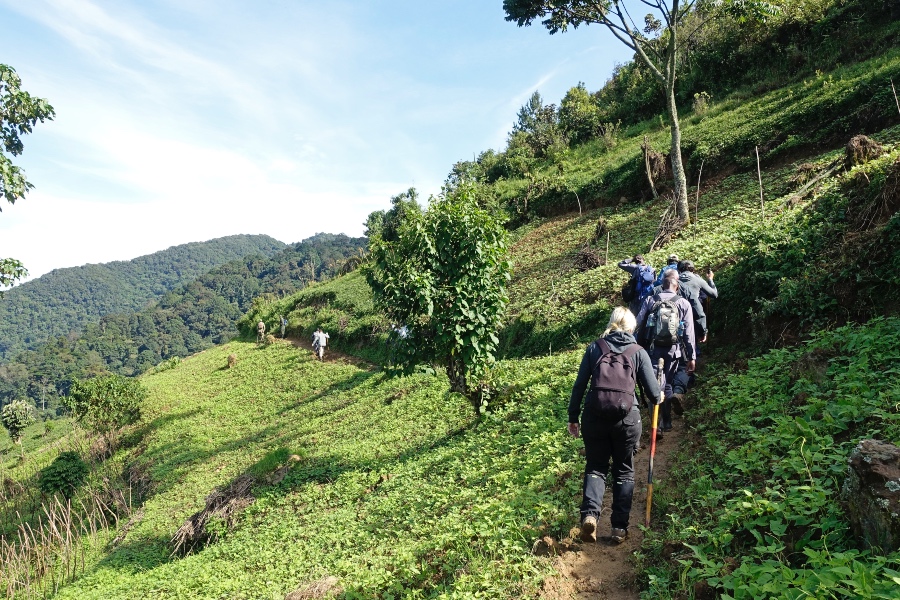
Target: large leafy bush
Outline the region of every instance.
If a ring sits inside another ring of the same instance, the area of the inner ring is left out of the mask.
[[[64,403],[72,412],[75,419],[83,423],[92,430],[101,434],[108,434],[119,428],[138,421],[141,415],[141,405],[147,394],[146,390],[138,380],[115,375],[110,375],[82,381],[75,380]]]
[[[19,443],[24,429],[35,422],[34,410],[30,405],[23,401],[19,400],[7,404],[0,412],[0,421],[7,430],[11,438],[15,443]]]
[[[484,400],[478,388],[479,380],[493,361],[503,314],[507,301],[506,290],[510,269],[507,259],[506,232],[498,221],[478,206],[473,186],[464,185],[445,197],[434,200],[424,215],[412,214],[402,225],[396,243],[374,237],[371,243],[372,263],[366,272],[368,281],[374,292],[377,305],[393,322],[407,326],[408,335],[396,336],[396,364],[406,374],[421,364],[434,364],[445,368],[453,390],[468,396],[479,413]]]
[[[40,490],[46,494],[53,494],[58,493],[68,499],[72,497],[74,493],[84,482],[89,471],[88,465],[83,461],[77,452],[71,451],[61,452],[52,463],[40,471],[39,484]]]

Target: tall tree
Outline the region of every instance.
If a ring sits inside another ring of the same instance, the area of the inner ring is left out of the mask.
[[[486,402],[480,380],[493,360],[498,340],[497,336],[507,301],[506,290],[510,269],[507,259],[506,234],[502,225],[487,212],[479,208],[474,187],[466,183],[432,202],[425,213],[411,211],[403,216],[396,240],[390,241],[376,236],[370,239],[371,262],[366,268],[366,275],[378,306],[395,323],[404,327],[395,340],[397,365],[402,372],[409,372],[421,365],[441,365],[449,377],[451,390],[466,396],[479,416]]]
[[[690,222],[687,192],[687,182],[681,152],[681,135],[675,96],[678,66],[678,55],[681,45],[718,18],[729,14],[742,19],[763,19],[774,11],[773,4],[760,0],[502,0],[507,21],[514,21],[519,26],[527,26],[538,20],[553,34],[585,24],[601,24],[608,28],[615,37],[633,51],[655,77],[664,92],[671,131],[671,148],[670,157],[673,170],[677,215],[684,226]],[[644,28],[639,27],[630,13],[645,10],[642,6],[652,9],[644,18]]]
[[[21,80],[12,67],[0,63],[0,195],[12,204],[18,199],[23,197],[34,186],[26,180],[23,170],[12,163],[10,156],[18,156],[23,152],[22,136],[32,132],[33,126],[48,119],[52,120],[55,115],[53,107],[44,99],[36,98],[21,89]],[[28,274],[22,263],[14,259],[0,258],[0,287],[7,287]]]

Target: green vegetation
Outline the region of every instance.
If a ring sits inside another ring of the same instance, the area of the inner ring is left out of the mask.
[[[509,275],[505,229],[490,214],[477,206],[476,189],[463,185],[442,198],[433,199],[425,214],[411,212],[399,225],[395,242],[376,235],[370,240],[371,259],[365,270],[367,280],[373,291],[377,307],[396,324],[390,340],[394,347],[392,363],[407,374],[424,364],[441,366],[447,372],[451,390],[469,397],[477,416],[486,405],[482,380],[493,360],[505,306],[508,301],[505,291]]]
[[[631,3],[626,0],[605,0],[587,3],[577,0],[566,2],[534,0],[504,0],[503,7],[506,13],[506,20],[515,22],[521,27],[538,21],[553,34],[589,24],[603,25],[622,43],[634,52],[634,62],[642,65],[663,93],[670,131],[669,158],[673,180],[673,198],[678,223],[682,226],[690,223],[691,217],[688,202],[687,185],[681,140],[681,127],[676,92],[676,83],[686,68],[681,57],[692,38],[703,36],[706,29],[715,27],[723,18],[741,22],[754,21],[762,23],[776,12],[776,5],[760,0],[719,0],[712,2],[693,0],[643,0]],[[644,28],[638,28],[629,11],[629,5],[632,11],[652,9],[644,18]],[[541,119],[541,123],[547,123],[549,119]]]
[[[123,429],[114,452],[63,422],[45,437],[40,423],[25,429],[21,447],[29,460],[13,460],[8,439],[0,476],[0,515],[6,535],[38,525],[40,472],[63,450],[76,450],[90,468],[83,485],[66,488],[86,507],[96,498],[121,520],[77,536],[79,564],[31,555],[0,572],[0,586],[37,565],[67,565],[58,598],[276,597],[334,575],[342,598],[524,598],[537,596],[554,563],[530,552],[539,536],[565,537],[576,522],[581,469],[580,442],[564,435],[566,402],[583,347],[600,332],[627,276],[614,263],[650,246],[669,201],[650,198],[640,144],[661,147],[669,134],[654,112],[623,120],[617,99],[652,108],[640,67],[625,65],[601,92],[569,91],[559,110],[534,96],[524,108],[506,150],[456,164],[447,181],[448,193],[472,193],[481,209],[459,209],[476,223],[488,223],[485,212],[507,222],[512,279],[488,384],[494,395],[480,419],[443,378],[416,371],[397,379],[379,367],[396,357],[390,326],[413,323],[375,303],[363,270],[352,269],[365,258],[335,240],[332,259],[280,264],[281,276],[261,262],[246,266],[254,297],[235,301],[247,313],[233,317],[246,341],[231,341],[182,360],[164,354],[140,380],[148,391],[140,421]],[[684,444],[657,485],[652,525],[637,556],[638,582],[645,598],[893,598],[900,583],[900,554],[857,550],[840,497],[849,451],[867,436],[900,444],[896,350],[900,343],[896,274],[900,268],[900,124],[889,80],[900,79],[900,52],[887,46],[898,28],[881,2],[812,0],[788,3],[766,30],[727,20],[701,38],[682,75],[687,90],[710,83],[696,65],[773,53],[738,74],[733,66],[708,66],[723,77],[718,87],[694,88],[698,102],[680,125],[691,180],[704,164],[702,187],[691,191],[695,222],[645,255],[657,268],[672,251],[716,272],[721,296],[710,309],[711,340],[700,384],[688,397]],[[371,237],[404,247],[404,232],[439,232],[437,213],[458,208],[438,201],[423,216],[410,189],[366,222]],[[175,531],[237,484],[254,482],[231,515],[203,520],[202,542],[184,556],[173,552]],[[317,326],[331,332],[330,347],[354,356],[334,355],[323,364],[285,340],[261,347],[250,342],[260,319],[274,332],[282,314],[289,318],[288,334],[305,342]],[[181,295],[193,324],[203,321],[186,307],[235,298],[219,271]],[[851,135],[865,131],[883,145],[881,155],[845,169],[841,150]],[[427,260],[453,270],[465,253],[435,250],[441,261],[411,242],[402,264],[418,274]],[[419,289],[437,307],[447,290],[398,286],[394,304],[413,304]],[[311,276],[282,296],[263,293],[312,265]],[[124,343],[114,370],[144,370]],[[208,327],[201,344],[225,341],[233,329]],[[760,147],[766,216],[761,211],[754,149]],[[593,252],[604,265],[581,271],[578,253]],[[796,55],[805,56],[797,77],[787,74]],[[455,324],[470,326],[478,319],[458,312]],[[811,31],[841,33],[840,44]],[[108,340],[135,334],[124,326]],[[134,490],[133,500],[118,502],[123,490]],[[500,241],[491,227],[479,239]]]
[[[719,376],[702,390],[703,403],[692,417],[699,438],[677,458],[678,470],[660,498],[667,528],[648,545],[650,598],[674,598],[698,589],[695,583],[726,599],[827,597],[846,598],[895,598],[900,585],[900,551],[884,556],[858,550],[849,533],[840,495],[848,456],[859,439],[876,438],[900,445],[900,381],[897,377],[896,350],[900,341],[900,318],[878,318],[861,327],[844,327],[815,335],[812,340],[794,348],[775,350],[750,361],[746,371]],[[663,546],[679,550],[663,560]]]
[[[104,264],[58,269],[6,292],[0,307],[0,358],[9,360],[24,349],[34,350],[41,343],[82,330],[106,315],[140,310],[149,302],[156,300],[180,286],[223,264],[252,255],[270,256],[284,249],[284,244],[266,235],[238,235],[176,246],[128,261],[118,261]]]
[[[42,492],[49,495],[60,494],[67,499],[71,499],[78,488],[82,486],[89,472],[89,468],[76,451],[66,451],[60,453],[51,464],[40,471],[39,478],[39,487]]]
[[[117,549],[90,563],[78,581],[60,590],[60,598],[138,598],[153,594],[165,597],[268,597],[282,594],[329,574],[339,577],[347,598],[396,597],[403,595],[508,597],[533,596],[549,566],[528,553],[534,537],[542,532],[560,535],[574,514],[570,501],[578,483],[570,475],[577,467],[576,443],[558,434],[565,408],[557,399],[566,392],[578,358],[575,354],[499,364],[495,376],[504,393],[502,402],[476,425],[467,399],[450,393],[443,379],[418,374],[400,381],[344,362],[319,362],[281,341],[265,349],[237,341],[191,357],[176,368],[142,378],[150,393],[144,408],[149,434],[130,460],[153,481],[153,492],[142,505],[144,515]],[[215,487],[223,487],[244,472],[264,473],[283,462],[288,450],[301,458],[278,484],[262,484],[253,491],[257,499],[218,543],[183,559],[171,558],[170,538],[186,517],[202,507],[205,496]],[[224,370],[227,354],[237,354],[237,366]]]
[[[74,380],[64,403],[76,421],[86,426],[93,432],[107,436],[112,432],[138,421],[141,415],[141,406],[148,392],[138,380],[115,375],[109,375],[82,381]]]
[[[36,421],[33,408],[23,401],[16,401],[5,405],[0,413],[0,422],[7,431],[14,443],[20,444],[23,432],[27,427]],[[22,459],[25,460],[24,449],[22,452]]]
[[[342,269],[348,259],[357,256],[365,244],[365,239],[329,234],[320,234],[288,247],[268,259],[255,253],[227,263],[169,291],[155,302],[137,312],[107,315],[94,324],[86,325],[82,333],[61,337],[19,354],[12,360],[0,366],[0,401],[29,396],[37,406],[56,414],[59,404],[59,395],[65,394],[73,378],[85,378],[104,373],[134,376],[154,367],[229,340],[237,333],[235,322],[251,305],[252,300],[266,294],[286,294],[301,289],[310,282],[333,276]]]

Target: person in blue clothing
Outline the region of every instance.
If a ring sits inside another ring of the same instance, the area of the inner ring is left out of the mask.
[[[662,267],[654,283],[654,287],[661,287],[665,273],[670,270],[674,269],[678,269],[679,262],[679,258],[677,254],[673,253],[668,256],[668,262],[666,266]]]
[[[572,391],[568,407],[568,433],[575,438],[580,436],[584,439],[586,461],[581,509],[581,537],[584,542],[595,542],[597,525],[607,484],[612,482],[611,538],[615,543],[623,542],[627,535],[634,487],[634,471],[633,458],[637,450],[642,428],[638,401],[634,394],[637,384],[651,402],[658,403],[661,395],[649,354],[637,344],[633,334],[636,324],[634,314],[625,307],[617,307],[613,311],[607,327],[599,339],[586,348]],[[600,393],[613,394],[620,408],[617,412],[604,411]],[[618,368],[609,367],[609,360],[617,360]],[[585,400],[585,393],[590,383],[591,387]],[[608,482],[610,471],[613,481]]]
[[[629,308],[633,314],[637,314],[645,298],[652,294],[655,273],[652,267],[645,260],[642,254],[637,254],[631,259],[625,259],[618,263],[618,267],[629,273],[631,277],[627,286],[623,290],[623,300],[629,303]]]

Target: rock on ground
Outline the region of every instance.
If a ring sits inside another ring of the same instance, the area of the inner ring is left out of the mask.
[[[890,443],[870,439],[861,441],[850,456],[848,476],[843,487],[843,494],[849,513],[853,532],[862,547],[885,553],[900,550],[900,448]]]

